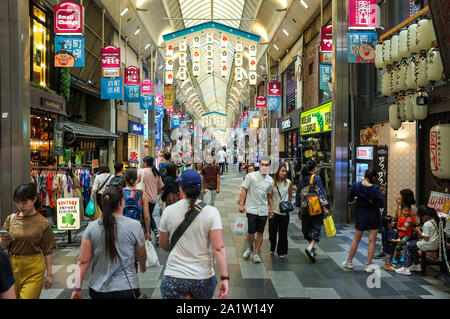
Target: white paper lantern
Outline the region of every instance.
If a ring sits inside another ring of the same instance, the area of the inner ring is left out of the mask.
[[[416,75],[416,81],[418,86],[423,87],[427,86],[429,82],[428,78],[427,77],[427,58],[423,56],[418,59],[418,66],[415,73]]]
[[[386,66],[383,60],[383,45],[380,43],[376,45],[375,52],[375,64],[376,68],[380,69],[385,67]]]
[[[222,77],[226,77],[228,74],[228,66],[226,62],[221,62],[221,75]]]
[[[166,79],[165,83],[168,84],[172,84],[173,82],[173,77],[174,79],[173,72],[174,71],[166,71],[165,74],[166,75],[165,79]]]
[[[180,52],[179,57],[179,63],[180,67],[184,67],[187,66],[187,53],[185,52]]]
[[[419,51],[416,41],[417,37],[417,24],[411,24],[408,28],[408,34],[407,41],[408,51],[409,55],[418,53]]]
[[[206,36],[206,41],[208,44],[212,44],[214,40],[214,37],[212,33],[208,33]]]
[[[224,47],[222,48],[221,49],[221,53],[220,58],[221,56],[221,62],[227,62],[228,58],[228,49]]]
[[[400,63],[399,67],[398,65],[397,80],[397,87],[399,90],[400,91],[405,91],[407,90],[406,81],[406,77],[407,67],[405,63]]]
[[[433,24],[431,19],[423,19],[418,22],[417,31],[417,36],[416,43],[419,51],[420,50],[428,50],[431,48],[433,39],[435,37],[434,33]]]
[[[395,94],[399,92],[399,90],[397,86],[397,76],[398,70],[395,66],[395,68],[391,70],[390,75],[390,82],[391,94]]]
[[[256,57],[249,57],[249,71],[256,71],[256,67],[257,63],[256,61]]]
[[[249,84],[252,85],[256,85],[257,81],[257,75],[255,71],[250,71],[249,74]]]
[[[397,102],[398,114],[399,118],[402,122],[407,120],[405,107],[405,103],[404,96],[400,96],[398,101]]]
[[[191,58],[193,63],[201,62],[200,61],[200,57],[201,51],[199,47],[194,47],[191,54]]]
[[[214,56],[213,45],[207,45],[206,48],[206,56],[208,59],[212,59]]]
[[[406,28],[399,32],[398,49],[400,58],[407,58],[409,57],[408,44],[408,28],[407,30]]]
[[[429,81],[438,81],[442,78],[443,68],[442,60],[439,51],[432,48],[428,54],[427,77]]]
[[[186,80],[187,74],[187,68],[185,67],[179,67],[178,74],[178,79],[182,81]]]
[[[173,63],[174,65],[173,57],[169,56],[171,57],[166,57],[166,61],[165,68],[166,71],[172,71],[173,69]]]
[[[416,89],[417,87],[415,71],[416,66],[414,61],[411,57],[407,63],[406,80],[406,85],[408,89]]]
[[[409,121],[415,121],[414,110],[413,100],[414,96],[413,94],[409,94],[405,96],[405,111],[406,119]]]
[[[235,70],[235,80],[238,82],[242,81],[243,77],[243,68],[241,67],[236,67]]]
[[[381,91],[382,95],[386,96],[390,96],[392,93],[390,85],[390,75],[388,70],[384,70],[384,72],[382,76],[382,84]]]
[[[249,53],[250,57],[256,57],[257,49],[257,48],[256,44],[251,44],[249,47]]]
[[[174,45],[172,44],[168,44],[167,46],[166,53],[166,57],[170,57],[173,56],[174,49]]]
[[[236,53],[235,56],[235,65],[238,67],[242,67],[243,65],[243,54],[241,53]]]
[[[214,66],[213,65],[213,59],[207,59],[206,62],[206,72],[209,74],[213,73]]]
[[[193,76],[197,77],[200,76],[200,63],[198,62],[194,62],[193,65],[192,69],[193,75]]]
[[[395,130],[399,129],[400,128],[402,124],[398,116],[398,111],[397,104],[391,104],[389,107],[389,123],[391,127]]]
[[[194,36],[193,40],[192,41],[193,47],[195,48],[199,48],[200,46],[200,40],[201,42],[200,36]]]
[[[440,125],[433,126],[430,131],[430,162],[432,174],[438,178],[443,179],[450,179],[450,143],[447,142],[450,140],[450,124],[438,124]]]
[[[243,52],[244,48],[243,43],[241,42],[237,42],[235,46],[235,52]]]
[[[186,52],[187,50],[187,42],[185,41],[181,41],[179,44],[179,48],[180,52]]]
[[[391,45],[390,49],[391,49],[390,53],[392,61],[394,62],[398,62],[402,59],[401,58],[399,54],[399,47],[398,49],[399,43],[399,37],[398,35],[394,35],[391,39]]]
[[[414,108],[414,116],[416,120],[423,120],[427,117],[428,111],[428,94],[425,92],[417,92],[419,93],[415,93],[412,100],[412,104]]]
[[[390,47],[391,43],[390,40],[385,40],[383,43],[383,60],[386,66],[392,64],[392,60],[390,54]]]

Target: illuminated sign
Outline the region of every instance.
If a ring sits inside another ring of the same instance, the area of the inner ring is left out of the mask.
[[[129,121],[129,132],[134,134],[143,135],[144,133],[144,128],[142,124],[131,121]]]
[[[308,111],[301,114],[301,120],[300,133],[301,135],[314,134],[332,131],[332,101],[325,104],[314,109]]]
[[[364,146],[362,147],[358,147],[356,148],[357,152],[356,159],[361,160],[373,160],[373,147],[371,146]]]

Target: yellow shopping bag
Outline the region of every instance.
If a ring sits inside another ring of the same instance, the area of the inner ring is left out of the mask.
[[[331,215],[328,215],[324,218],[323,223],[326,231],[327,237],[331,237],[335,236],[336,232],[335,224]]]

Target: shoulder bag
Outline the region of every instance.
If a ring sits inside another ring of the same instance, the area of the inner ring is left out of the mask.
[[[191,213],[187,219],[183,220],[183,221],[178,228],[177,228],[172,236],[170,244],[170,251],[172,251],[178,241],[187,229],[189,226],[199,214],[201,211],[206,205],[205,203],[201,202],[197,204],[196,204],[191,212]]]
[[[103,188],[108,182],[112,177],[112,175],[109,175],[107,179],[105,181],[97,191],[97,193],[103,189]]]
[[[318,194],[317,193],[315,189],[314,183],[314,179],[315,175],[312,175],[310,181],[308,193],[306,196],[306,199],[308,207],[308,212],[309,216],[314,216],[319,215],[323,213]]]
[[[279,209],[280,213],[286,214],[290,213],[289,212],[294,210],[294,208],[291,202],[287,201],[283,201],[281,194],[277,185],[277,183],[275,183],[275,185],[279,194],[281,202],[279,204]]]

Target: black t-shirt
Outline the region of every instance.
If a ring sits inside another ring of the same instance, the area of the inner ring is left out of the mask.
[[[0,293],[4,293],[4,292],[8,291],[15,282],[13,275],[12,268],[9,260],[6,254],[0,249]]]

